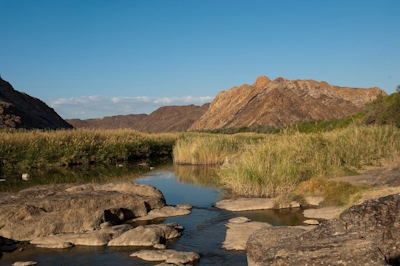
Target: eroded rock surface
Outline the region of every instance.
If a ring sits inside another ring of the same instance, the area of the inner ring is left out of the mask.
[[[249,265],[357,265],[400,265],[400,193],[389,196],[370,200],[350,208],[343,212],[340,217],[323,223],[308,232],[296,231],[292,228],[278,227],[264,228],[251,235],[247,243],[247,253]]]
[[[0,193],[0,235],[7,238],[18,240],[29,240],[54,234],[82,232],[100,228],[101,223],[107,222],[118,224],[126,220],[144,216],[151,210],[164,207],[166,203],[162,193],[157,189],[148,185],[141,185],[134,182],[126,182],[117,184],[92,184],[80,185],[68,184],[46,185],[29,188],[16,193]]]

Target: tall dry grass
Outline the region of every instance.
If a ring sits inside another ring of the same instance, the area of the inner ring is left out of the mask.
[[[173,159],[175,164],[209,165],[219,165],[228,159],[236,156],[245,149],[246,146],[250,145],[265,137],[257,134],[244,134],[228,135],[204,133],[184,133],[179,139],[173,149]]]
[[[160,155],[171,155],[173,146],[179,135],[177,134],[145,134],[130,129],[104,130],[78,129],[74,130],[42,131],[39,130],[27,131],[0,131],[0,163],[4,166],[21,166],[34,167],[56,163],[68,165],[70,164],[100,162],[112,162],[137,158],[143,158]]]
[[[335,175],[344,175],[368,165],[380,166],[384,164],[392,164],[400,161],[400,130],[390,126],[352,126],[347,128],[319,134],[306,134],[295,132],[285,132],[279,135],[269,135],[257,145],[244,151],[234,160],[225,162],[219,170],[219,176],[226,187],[236,194],[245,196],[272,197],[288,194],[301,182],[317,176],[329,177]]]

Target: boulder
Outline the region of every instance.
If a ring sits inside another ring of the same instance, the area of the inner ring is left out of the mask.
[[[194,252],[186,252],[178,251],[167,249],[164,250],[142,250],[135,252],[130,255],[132,257],[137,257],[144,260],[149,261],[165,261],[165,263],[180,264],[184,264],[200,260],[200,255]]]
[[[151,186],[138,184],[134,182],[115,183],[102,185],[96,184],[79,185],[73,184],[61,184],[45,185],[29,188],[16,193],[0,193],[0,200],[0,236],[17,240],[29,240],[54,234],[82,232],[100,228],[100,223],[109,222],[114,225],[127,220],[147,215],[149,211],[165,207],[165,199],[159,190]]]
[[[369,200],[359,205],[353,206],[342,213],[340,217],[324,222],[312,230],[304,233],[300,231],[294,232],[294,228],[289,229],[287,235],[279,230],[288,230],[283,228],[263,228],[250,236],[247,243],[247,254],[249,265],[335,265],[400,265],[400,193],[380,198]],[[274,238],[271,230],[276,230],[279,237]]]
[[[281,204],[277,203],[276,199],[272,198],[238,198],[232,199],[222,200],[216,203],[215,207],[222,209],[233,211],[241,211],[260,210],[275,209],[296,208],[300,207],[300,203],[293,201],[288,204]]]
[[[170,223],[166,224],[156,224],[141,226],[139,226],[120,235],[120,236],[113,239],[108,243],[108,246],[153,246],[157,244],[163,244],[166,240],[175,238],[180,236],[184,228],[180,225],[176,223]]]

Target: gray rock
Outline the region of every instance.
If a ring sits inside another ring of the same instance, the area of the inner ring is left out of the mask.
[[[108,243],[108,246],[153,246],[157,244],[163,244],[166,240],[175,238],[181,236],[181,232],[183,231],[183,227],[176,223],[171,223],[167,224],[155,224],[151,225],[139,226],[126,232],[115,238]]]
[[[141,185],[134,182],[123,182],[125,183],[100,185],[96,184],[80,185],[68,184],[46,185],[29,188],[16,193],[0,193],[0,200],[0,235],[17,240],[29,240],[54,234],[81,232],[100,228],[100,224],[106,222],[117,224],[127,220],[147,215],[149,211],[165,207],[165,200],[160,190],[148,185]]]
[[[292,231],[295,229],[273,228],[264,228],[251,235],[247,243],[247,254],[249,265],[367,265],[400,265],[400,193],[389,196],[370,200],[345,210],[340,217],[323,223],[311,230],[304,233]],[[279,231],[275,238],[272,230]],[[279,232],[282,230],[290,230],[287,232]]]
[[[183,252],[172,250],[167,249],[165,250],[142,250],[135,252],[130,255],[133,257],[137,257],[144,260],[149,261],[164,261],[167,263],[178,264],[185,264],[191,262],[198,261],[200,258],[199,254],[198,254],[194,252]]]

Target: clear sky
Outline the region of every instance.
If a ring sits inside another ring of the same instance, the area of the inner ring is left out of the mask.
[[[313,79],[340,86],[363,87],[378,87],[392,94],[400,83],[400,0],[260,0],[140,0],[0,0],[0,76],[10,82],[16,90],[24,92],[45,102],[64,118],[94,118],[122,114],[150,113],[160,106],[171,105],[203,104],[211,101],[219,92],[238,85],[254,83],[257,76],[264,75],[272,79],[283,77],[290,79]]]

